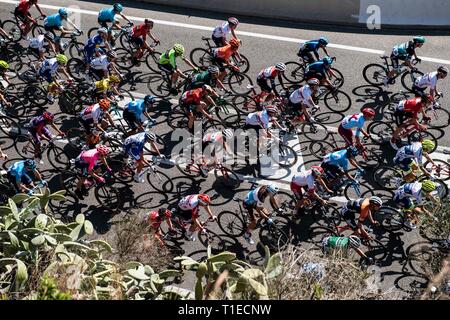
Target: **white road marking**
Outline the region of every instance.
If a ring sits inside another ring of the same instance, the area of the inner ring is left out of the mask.
[[[274,40],[279,41],[297,43],[302,43],[308,41],[307,39],[303,39],[279,36],[243,31],[237,31],[236,33],[243,36]],[[171,26],[185,28],[208,31],[212,31],[214,27],[210,27],[192,24],[182,23],[172,21],[152,19],[154,22],[158,24]],[[381,55],[385,54],[385,51],[381,50],[360,47],[338,44],[329,43],[328,47],[345,50]],[[450,65],[450,60],[428,57],[419,57],[424,61],[442,64]],[[73,8],[70,8],[70,11],[90,15],[98,15],[97,11]],[[61,7],[57,6],[44,4],[39,3],[39,7],[48,9],[57,10]],[[144,21],[146,18],[131,16],[127,16],[130,20],[139,21]],[[0,0],[1,3],[15,4],[19,1],[5,0]]]

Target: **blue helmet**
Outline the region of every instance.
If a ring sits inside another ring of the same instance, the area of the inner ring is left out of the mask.
[[[113,5],[113,9],[118,12],[119,12],[119,13],[123,11],[123,6],[120,4],[117,3]]]
[[[318,40],[319,44],[326,46],[329,42],[327,38],[325,37],[320,37]]]
[[[358,149],[356,147],[352,146],[351,145],[348,149],[347,147],[347,154],[348,156],[353,158],[354,157],[358,155],[359,153]]]
[[[35,168],[37,167],[35,161],[31,159],[28,159],[24,161],[24,165],[26,169],[31,170],[37,169]]]
[[[268,185],[266,190],[267,190],[268,193],[275,194],[279,191],[278,187],[277,187],[273,185]]]
[[[325,66],[329,66],[333,63],[333,59],[332,59],[329,57],[325,57],[322,59],[322,63],[323,62]]]
[[[150,104],[156,103],[155,102],[156,100],[154,96],[150,95],[146,95],[144,98],[144,102]]]
[[[58,12],[60,16],[67,16],[68,14],[68,12],[66,8],[60,8],[58,11]]]

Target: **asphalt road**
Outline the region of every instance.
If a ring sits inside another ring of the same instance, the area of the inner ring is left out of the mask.
[[[303,25],[276,21],[267,22],[260,19],[240,18],[239,35],[243,42],[241,52],[249,58],[251,67],[248,73],[254,80],[260,70],[279,61],[296,61],[298,45],[295,39],[311,39],[326,35],[331,42],[329,52],[338,58],[334,65],[344,74],[345,83],[342,89],[352,97],[352,106],[348,113],[356,112],[366,105],[378,108],[388,101],[389,96],[402,90],[401,85],[397,84],[385,91],[369,86],[362,77],[362,69],[369,63],[381,63],[380,52],[385,50],[387,55],[395,44],[410,39],[412,35],[372,34],[346,29]],[[255,168],[235,167],[236,171],[248,178],[249,182],[243,182],[238,190],[230,190],[220,185],[211,173],[208,178],[193,180],[181,175],[178,170],[168,165],[161,165],[162,169],[179,188],[164,193],[155,191],[148,183],[127,185],[117,184],[125,203],[122,212],[114,215],[100,207],[92,194],[85,200],[80,202],[72,198],[58,210],[61,215],[68,218],[82,211],[92,221],[99,236],[106,234],[114,221],[120,220],[128,210],[143,211],[175,203],[181,195],[205,192],[214,198],[213,207],[215,215],[224,210],[236,211],[239,207],[231,200],[235,197],[243,199],[250,188],[262,180],[255,176]],[[158,51],[164,51],[177,42],[184,43],[187,53],[197,47],[203,47],[202,36],[210,36],[210,30],[226,17],[211,13],[164,7],[127,1],[125,12],[126,16],[155,19],[154,34],[162,41]],[[380,287],[386,290],[392,287],[405,294],[410,286],[410,282],[421,277],[408,269],[406,254],[408,248],[420,248],[424,240],[415,232],[402,232],[383,236],[391,251],[385,262],[372,269],[379,275]],[[438,64],[450,65],[450,37],[424,34],[427,40],[425,46],[418,51],[423,60],[419,68],[423,72],[434,71]],[[306,149],[310,142],[301,137],[292,137],[290,143],[301,157],[298,165],[286,172],[278,170],[274,178],[286,189],[291,175],[302,168],[304,162],[308,168],[314,160]],[[240,258],[259,259],[262,253],[260,244],[248,245],[243,238],[233,239],[223,234],[216,225],[211,227],[226,239],[228,249],[237,253]],[[86,31],[97,24],[97,11],[111,3],[71,1],[70,5],[79,7],[82,11],[79,22],[82,30]],[[159,122],[155,130],[169,144],[172,130],[166,123],[168,111],[177,100],[161,101],[154,115]],[[305,217],[289,224],[296,245],[308,246],[307,240],[308,230],[314,223],[310,217]],[[205,248],[200,241],[192,242],[182,241],[181,245],[186,254],[198,258],[205,254]],[[45,12],[54,13],[58,6],[68,6],[67,1],[40,1]],[[0,15],[2,21],[10,18],[14,5],[9,1],[0,0],[2,9]],[[137,83],[133,93],[136,97],[149,92],[145,83]],[[450,147],[450,139],[444,130],[439,133],[439,146]],[[145,80],[150,70],[143,66],[135,69],[138,76]],[[449,77],[439,83],[438,88],[445,93],[449,85]],[[387,161],[393,156],[393,150],[387,147],[381,150]],[[6,150],[11,160],[18,157],[13,148]],[[182,287],[193,288],[192,280],[189,276]],[[444,109],[450,100],[447,95],[441,100]],[[340,117],[335,115],[336,119],[328,126],[337,127]],[[59,111],[55,103],[49,110]],[[53,175],[53,183],[57,186],[57,175]],[[439,158],[448,158],[440,151]],[[373,185],[368,176],[363,179]],[[47,162],[41,169],[49,169]],[[68,122],[66,127],[74,125]]]

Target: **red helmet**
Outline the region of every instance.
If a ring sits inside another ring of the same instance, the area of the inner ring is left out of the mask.
[[[104,156],[108,155],[110,151],[109,147],[108,147],[104,145],[98,145],[96,148],[96,149],[100,155]]]
[[[322,176],[324,173],[324,171],[322,167],[318,166],[312,166],[311,169],[312,173],[316,176]]]
[[[43,113],[43,117],[45,120],[52,121],[54,120],[54,115],[51,113],[46,111],[46,112]]]
[[[210,197],[206,194],[199,194],[198,197],[198,201],[200,205],[204,205],[205,206],[210,204],[211,202],[211,201]]]
[[[236,26],[240,23],[239,22],[238,19],[234,17],[229,17],[231,18],[227,18],[229,19],[227,20],[229,24]]]
[[[376,113],[375,112],[372,108],[364,108],[362,111],[363,115],[367,117],[374,117]]]
[[[157,220],[158,220],[159,216],[158,212],[156,211],[152,211],[148,214],[148,218],[146,218],[152,221]]]
[[[110,101],[107,99],[103,99],[99,101],[99,105],[102,110],[108,110],[110,106]]]
[[[240,40],[239,40],[235,38],[231,38],[229,42],[232,48],[239,48],[240,44]]]

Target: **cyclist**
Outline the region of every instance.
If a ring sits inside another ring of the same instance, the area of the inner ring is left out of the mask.
[[[327,86],[331,88],[335,88],[334,87],[329,80],[332,77],[337,78],[336,74],[331,70],[331,66],[333,62],[333,59],[329,57],[324,57],[323,59],[308,65],[305,70],[305,80],[307,81],[312,78],[315,78],[319,80],[321,85]]]
[[[355,199],[348,200],[343,206],[340,212],[341,216],[344,220],[352,229],[356,235],[371,239],[371,237],[364,228],[364,224],[365,220],[369,219],[369,222],[373,225],[379,225],[379,222],[373,219],[373,213],[379,211],[382,205],[383,205],[383,201],[377,196],[372,196],[369,198],[365,198]],[[356,214],[359,214],[358,221],[356,223]]]
[[[210,65],[207,70],[200,73],[196,74],[190,79],[191,81],[186,88],[188,90],[196,89],[201,87],[206,84],[212,87],[219,87],[226,92],[230,92],[219,79],[219,75],[220,71],[218,67],[214,65]]]
[[[194,113],[202,114],[210,120],[214,119],[207,111],[208,106],[211,105],[217,108],[217,106],[214,100],[211,96],[219,99],[219,95],[208,85],[203,85],[202,87],[197,89],[189,90],[183,93],[180,99],[180,103],[182,108],[188,116],[188,128],[189,132],[193,133],[194,128],[194,124],[195,118]]]
[[[137,63],[147,49],[150,53],[154,51],[148,44],[146,41],[147,35],[157,44],[161,42],[152,34],[151,29],[153,28],[154,22],[149,19],[145,19],[144,23],[138,26],[134,26],[130,33],[130,42],[138,47],[137,51],[133,55],[133,62]]]
[[[12,85],[12,83],[10,81],[8,75],[7,77],[7,73],[9,66],[9,65],[6,61],[2,60],[0,60],[0,76],[9,84],[7,85]]]
[[[236,29],[239,23],[238,19],[234,18],[235,17],[230,17],[224,22],[220,25],[215,27],[212,34],[212,39],[216,45],[218,47],[222,47],[226,45],[227,45],[227,41],[226,36],[227,34],[231,33],[232,37],[236,39],[237,39],[237,37],[235,33],[235,29]]]
[[[32,16],[29,11],[32,6],[34,5],[41,15],[41,16],[45,18],[46,16],[43,12],[38,4],[38,0],[21,0],[15,8],[14,15],[14,16],[24,23],[20,27],[22,30],[22,34],[25,38],[31,29],[31,27],[32,23],[36,23],[36,21]]]
[[[53,48],[55,52],[61,52],[61,37],[67,34],[73,34],[78,31],[67,29],[61,25],[64,19],[76,29],[75,25],[67,19],[68,13],[67,8],[60,8],[57,13],[46,17],[44,20],[44,27],[47,32],[45,35],[48,40],[56,45],[56,48]],[[54,37],[53,34],[56,31],[60,31],[60,36]]]
[[[303,59],[305,63],[310,64],[320,60],[320,57],[318,52],[321,48],[327,56],[329,56],[328,51],[327,53],[326,47],[329,43],[327,38],[325,37],[320,37],[319,39],[307,41],[307,42],[300,44],[299,52],[296,54]],[[314,58],[315,55],[315,60]]]
[[[33,54],[41,61],[45,60],[44,54],[46,51],[47,47],[53,48],[49,43],[45,41],[45,36],[42,34],[32,38],[28,39],[28,47],[32,54]],[[52,52],[55,53],[56,55],[56,52]]]
[[[324,171],[322,167],[318,166],[312,166],[309,170],[303,171],[298,173],[293,176],[290,184],[290,188],[294,195],[297,200],[294,211],[295,213],[303,204],[303,188],[307,191],[308,195],[319,201],[322,205],[326,205],[327,201],[320,197],[316,191],[317,189],[316,182],[322,186],[325,190],[327,192],[331,194],[332,192],[325,183],[322,178]]]
[[[412,125],[415,125],[401,135],[402,137],[406,136],[411,132],[417,128],[423,131],[427,129],[427,126],[419,123],[418,116],[419,112],[422,113],[422,118],[425,120],[430,120],[431,118],[426,115],[426,110],[427,106],[431,103],[431,96],[424,95],[421,97],[417,97],[410,99],[400,101],[395,110],[394,115],[397,126],[390,141],[391,146],[395,149],[397,149],[396,144],[402,130],[407,128]]]
[[[0,146],[0,159],[2,160],[6,160],[8,157],[6,153],[5,154],[1,148]]]
[[[54,83],[58,89],[62,91],[63,89],[56,80],[60,70],[69,80],[73,80],[68,73],[65,66],[67,65],[68,58],[62,54],[57,54],[56,57],[52,58],[45,59],[40,65],[38,72],[38,76],[46,80],[49,84]]]
[[[97,103],[89,106],[82,110],[79,116],[79,120],[83,126],[87,134],[91,134],[93,124],[94,128],[104,133],[104,129],[107,127],[107,123],[103,121],[103,116],[105,115],[110,125],[114,127],[114,122],[111,116],[107,111],[110,106],[110,101],[106,99],[102,99]]]
[[[172,213],[170,210],[162,208],[161,208],[157,211],[152,211],[145,213],[143,218],[144,222],[148,224],[153,232],[155,237],[160,243],[160,244],[164,246],[164,242],[161,238],[162,235],[160,231],[161,224],[162,224],[165,220],[169,228],[169,231],[174,230],[171,219]]]
[[[405,61],[401,65],[406,65],[410,68],[414,68],[411,62],[412,55],[419,63],[421,60],[417,55],[415,51],[416,48],[421,48],[425,42],[425,38],[422,36],[416,36],[411,40],[407,42],[394,46],[392,50],[390,58],[392,65],[392,69],[384,80],[384,85],[387,86],[392,83],[393,78],[397,75],[400,70],[399,64],[399,60]]]
[[[275,82],[275,78],[279,78],[278,79],[283,89],[283,90],[287,91],[287,89],[283,82],[282,78],[282,74],[286,71],[286,65],[280,62],[273,66],[266,68],[259,72],[257,76],[257,83],[262,92],[268,93],[265,99],[265,102],[270,102],[275,96],[278,97],[280,96],[276,88]],[[268,80],[270,80],[271,86],[268,85]]]
[[[320,166],[321,166],[330,178],[334,180],[341,177],[345,173],[346,177],[354,182],[357,182],[354,177],[351,176],[348,171],[348,166],[349,162],[355,167],[362,171],[355,160],[355,158],[359,153],[356,147],[352,146],[345,149],[333,152],[328,154],[324,157]]]
[[[141,132],[130,136],[125,139],[123,146],[124,153],[132,158],[136,165],[136,170],[134,176],[134,180],[137,182],[143,183],[142,170],[145,166],[149,166],[152,164],[146,160],[143,153],[145,144],[149,142],[154,152],[158,154],[161,158],[161,155],[155,143],[156,137],[154,133],[150,132]]]
[[[108,35],[108,31],[107,28],[102,28],[97,29],[97,33],[94,37],[89,38],[84,47],[85,59],[86,64],[90,64],[90,63],[94,57],[94,56],[97,57],[101,56],[104,52],[100,47],[100,46],[104,45],[109,52],[111,50],[111,46],[109,44],[107,40]]]
[[[212,212],[210,206],[211,201],[210,197],[206,194],[194,194],[185,197],[180,200],[178,204],[177,209],[175,213],[183,220],[191,224],[189,228],[186,232],[186,237],[191,241],[196,241],[195,237],[193,233],[199,228],[203,231],[202,232],[206,231],[202,223],[199,219],[199,207],[203,207],[206,211],[212,220],[216,220],[217,218]]]
[[[430,140],[426,139],[421,142],[413,142],[412,144],[404,146],[398,150],[393,160],[394,164],[400,168],[405,174],[403,178],[405,182],[412,182],[416,177],[414,173],[418,166],[425,175],[429,176],[432,174],[426,170],[423,165],[422,160],[422,155],[435,166],[433,159],[429,155],[435,147],[435,144]]]
[[[50,141],[53,137],[50,131],[46,126],[49,125],[61,136],[66,135],[53,123],[54,115],[51,113],[46,111],[42,115],[38,116],[32,118],[29,123],[29,127],[28,131],[31,136],[34,143],[34,152],[35,152],[34,156],[36,160],[43,164],[42,160],[41,147],[41,139],[45,140]]]
[[[226,74],[225,66],[229,67],[236,71],[239,71],[239,67],[236,66],[232,63],[231,58],[232,56],[236,55],[240,62],[241,60],[238,51],[240,44],[240,40],[236,38],[232,38],[227,45],[214,49],[212,53],[212,63],[219,67],[220,72],[219,77],[220,81],[224,81],[223,80],[227,73]]]
[[[427,87],[430,87],[430,91],[431,101],[434,101],[434,99],[438,93],[436,86],[438,80],[446,78],[447,74],[449,73],[449,69],[443,66],[439,66],[436,71],[428,73],[422,76],[417,78],[414,83],[412,89],[416,96],[416,97],[425,96],[424,90],[425,91]],[[443,94],[438,94],[441,95]]]
[[[75,160],[75,168],[77,169],[79,177],[76,188],[75,193],[80,200],[84,200],[84,196],[88,196],[88,192],[85,183],[86,179],[90,176],[100,183],[105,183],[105,179],[97,174],[100,173],[100,167],[98,163],[99,159],[106,168],[108,172],[112,172],[112,170],[109,166],[106,158],[110,151],[108,147],[104,145],[98,145],[97,147],[89,150],[83,151],[80,154]]]
[[[246,116],[245,124],[242,130],[255,129],[259,139],[259,137],[261,128],[263,130],[262,132],[263,136],[267,136],[269,138],[273,137],[269,129],[269,124],[272,123],[281,130],[285,129],[278,123],[277,118],[280,114],[279,109],[275,106],[269,105],[264,108],[264,110],[251,113]]]
[[[7,169],[7,177],[17,193],[21,192],[25,192],[30,194],[32,190],[35,186],[32,180],[40,180],[43,184],[47,183],[43,180],[41,175],[37,168],[35,161],[31,159],[16,161],[14,164]]]
[[[360,238],[354,235],[346,236],[337,236],[327,235],[322,239],[323,251],[328,254],[332,249],[342,250],[343,252],[347,252],[349,248],[354,249],[357,254],[363,258],[371,264],[373,262],[373,258],[368,257],[360,248],[361,242]]]
[[[117,96],[123,98],[123,96],[118,90],[118,85],[120,84],[121,80],[118,75],[112,74],[108,77],[94,82],[95,90],[94,98],[97,102],[98,101],[102,99],[107,99],[111,101],[111,102],[115,101],[114,97],[109,99],[108,94],[112,93]]]
[[[122,13],[123,11],[123,6],[120,4],[116,3],[110,8],[105,8],[99,11],[98,18],[98,22],[101,27],[109,29],[108,30],[108,41],[112,41],[112,29],[117,29],[115,30],[121,29],[119,20],[115,18],[116,13],[117,14],[119,15],[129,23],[132,24],[132,22]],[[110,28],[108,27],[108,23],[112,23]]]
[[[176,85],[179,75],[186,80],[187,76],[183,74],[183,72],[177,67],[176,60],[177,57],[181,57],[181,59],[193,69],[198,70],[192,63],[189,59],[185,58],[184,55],[185,49],[183,45],[179,44],[175,44],[173,47],[162,54],[158,63],[158,68],[167,73],[171,75],[170,92],[174,95],[178,94],[178,90],[176,89]]]
[[[357,114],[347,115],[341,122],[338,128],[338,132],[343,138],[346,144],[346,147],[352,146],[354,145],[353,138],[354,134],[352,129],[356,128],[355,138],[357,146],[361,145],[360,136],[361,132],[368,139],[369,135],[363,128],[366,121],[372,121],[375,116],[375,111],[371,108],[364,108],[361,112]]]
[[[257,224],[257,215],[261,215],[270,224],[274,222],[270,219],[270,215],[268,211],[264,206],[264,202],[269,195],[270,202],[273,208],[278,208],[276,209],[279,213],[281,211],[276,200],[275,195],[278,192],[279,188],[273,185],[268,186],[261,186],[254,189],[249,192],[243,202],[243,206],[247,211],[249,215],[250,222],[248,227],[244,234],[244,239],[253,246],[254,242],[251,236],[252,234],[252,230],[254,230]],[[254,210],[256,210],[256,216],[254,211]]]
[[[123,118],[127,123],[130,130],[125,134],[128,136],[133,134],[139,131],[143,131],[144,129],[143,125],[142,116],[143,115],[150,121],[154,122],[154,119],[149,116],[148,111],[153,108],[156,101],[155,97],[151,95],[147,95],[142,99],[138,99],[127,103],[123,112]]]
[[[210,163],[205,163],[206,167],[212,164],[217,164],[218,160],[216,156],[216,148],[222,147],[228,155],[232,155],[231,148],[230,150],[229,142],[232,142],[233,136],[234,138],[234,133],[232,129],[227,129],[220,131],[216,131],[210,132],[205,134],[202,140],[202,151],[205,156],[205,150],[208,148],[209,153],[214,160]]]
[[[416,213],[417,214],[425,213],[431,216],[431,213],[422,206],[422,196],[423,196],[432,201],[436,201],[430,193],[436,190],[436,185],[433,181],[429,180],[425,180],[405,184],[401,186],[396,190],[394,195],[393,200],[397,206],[406,210],[407,218],[406,225],[414,230],[416,227],[412,220],[413,220],[412,214]]]
[[[115,67],[114,62],[117,57],[117,53],[114,51],[109,51],[105,54],[103,54],[91,60],[90,64],[86,64],[86,71],[85,69],[86,76],[90,71],[96,78],[100,79],[105,78],[109,76],[110,68],[115,74],[120,75],[120,73],[116,66]]]
[[[316,111],[320,107],[315,103],[314,98],[317,96],[320,82],[317,78],[312,78],[307,80],[307,84],[295,90],[290,94],[288,102],[288,106],[293,110],[296,116],[290,122],[290,131],[292,131],[297,124],[301,122],[305,121],[305,118],[312,122],[316,121],[307,109],[311,108]]]

